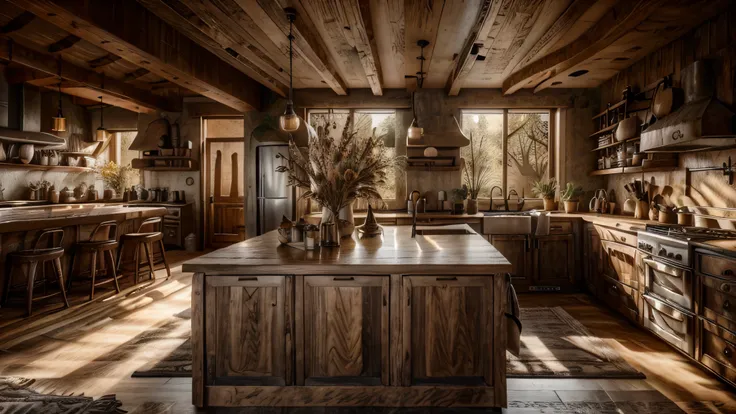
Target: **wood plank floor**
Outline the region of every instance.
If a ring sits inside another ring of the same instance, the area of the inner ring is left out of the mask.
[[[96,397],[113,392],[124,403],[123,408],[131,413],[197,413],[190,403],[191,378],[130,378],[131,373],[153,359],[160,358],[181,345],[182,332],[170,331],[171,341],[156,349],[148,349],[145,344],[135,340],[144,332],[160,325],[170,315],[189,309],[191,275],[181,273],[180,263],[191,257],[174,251],[168,256],[172,262],[173,278],[164,282],[165,273],[158,270],[156,283],[138,290],[129,289],[120,295],[112,296],[62,312],[39,314],[30,322],[43,328],[32,335],[4,335],[7,327],[20,328],[22,321],[1,321],[0,346],[0,376],[15,376],[37,379],[34,390],[51,393],[81,393]],[[600,412],[589,408],[589,403],[616,401],[657,401],[664,396],[677,403],[688,413],[736,413],[736,395],[734,391],[688,361],[652,335],[635,327],[605,308],[594,303],[588,295],[530,294],[520,296],[522,307],[560,306],[598,336],[603,338],[633,366],[646,374],[647,380],[517,379],[508,379],[510,413],[551,413],[574,406],[576,412]],[[14,312],[8,309],[4,315],[9,319]]]

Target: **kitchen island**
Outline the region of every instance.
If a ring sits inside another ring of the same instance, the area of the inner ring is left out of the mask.
[[[465,407],[506,407],[506,310],[509,262],[479,234],[435,234],[411,238],[411,226],[387,226],[382,237],[360,239],[356,233],[338,248],[307,251],[280,245],[275,231],[210,253],[185,263],[182,271],[194,272],[192,294],[193,403],[198,406],[218,406]]]

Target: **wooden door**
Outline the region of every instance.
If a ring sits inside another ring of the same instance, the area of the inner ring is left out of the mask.
[[[285,328],[286,313],[291,311],[291,306],[286,306],[293,296],[286,289],[286,276],[207,276],[205,283],[205,332],[205,340],[207,375],[207,385],[286,385],[291,383],[292,360],[286,338],[289,332]]]
[[[512,264],[511,281],[517,291],[522,292],[527,290],[532,282],[532,261],[529,236],[523,235],[491,235],[491,242],[496,249]]]
[[[534,261],[534,285],[539,287],[554,288],[566,286],[570,286],[575,280],[574,235],[570,234],[558,235],[540,236],[535,238]]]
[[[389,385],[389,276],[303,276],[303,298],[297,297],[297,303],[302,303],[304,311],[303,326],[304,343],[303,360],[304,385]]]
[[[438,385],[493,386],[493,346],[488,327],[493,319],[493,295],[492,278],[480,276],[404,276],[403,280],[402,305],[404,309],[402,316],[404,366],[401,385]]]
[[[206,245],[212,247],[223,247],[241,241],[245,239],[244,197],[243,173],[244,163],[244,140],[240,138],[207,138],[206,145],[207,167],[206,171],[207,195],[207,233],[205,239]]]

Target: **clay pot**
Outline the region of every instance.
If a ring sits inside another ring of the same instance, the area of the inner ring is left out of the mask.
[[[33,159],[34,153],[34,144],[24,144],[20,146],[18,154],[20,161],[24,164],[28,164]]]
[[[579,202],[578,201],[574,201],[566,200],[568,201],[564,201],[564,204],[565,212],[569,214],[577,212]]]
[[[476,199],[467,199],[466,213],[470,215],[473,215],[478,213],[478,200]]]
[[[544,211],[551,211],[555,210],[555,202],[554,198],[545,198],[543,199]]]

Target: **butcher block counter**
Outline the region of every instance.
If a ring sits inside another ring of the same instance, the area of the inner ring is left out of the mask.
[[[461,407],[506,407],[506,324],[504,315],[511,264],[479,234],[419,235],[412,240],[410,226],[386,226],[383,237],[360,239],[356,233],[339,247],[308,251],[279,245],[275,231],[185,262],[184,272],[194,272],[192,297],[193,403],[198,406],[220,406]]]

